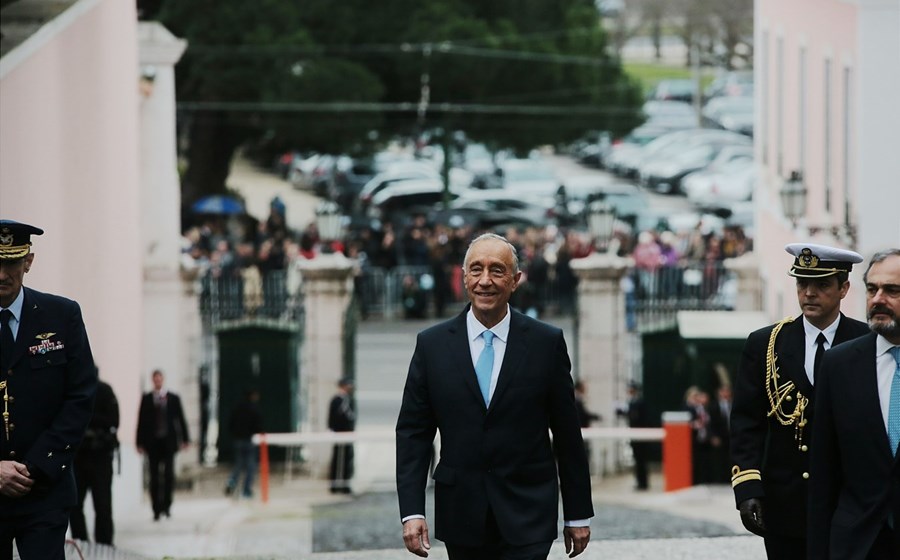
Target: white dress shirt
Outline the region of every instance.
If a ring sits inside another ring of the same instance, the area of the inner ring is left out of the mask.
[[[824,330],[820,330],[809,322],[805,317],[802,318],[805,334],[805,371],[811,384],[815,385],[814,374],[815,355],[817,350],[817,338],[820,333],[824,334],[826,341],[823,346],[826,351],[832,347],[834,338],[840,321],[840,313],[836,320]]]
[[[467,314],[467,332],[473,367],[477,364],[479,358],[485,346],[485,341],[482,335],[485,331],[490,330],[494,335],[492,344],[494,348],[494,357],[488,398],[489,402],[496,388],[500,370],[507,345],[510,326],[510,312],[507,304],[507,312],[505,316],[500,322],[489,329],[480,323],[475,317],[471,307]]]

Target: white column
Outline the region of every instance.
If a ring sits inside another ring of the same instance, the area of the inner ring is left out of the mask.
[[[343,369],[345,316],[350,303],[353,287],[352,280],[354,263],[341,253],[320,255],[313,259],[297,261],[301,273],[305,312],[304,331],[301,353],[300,380],[301,392],[306,398],[301,400],[303,423],[303,430],[315,432],[327,430],[328,405],[337,388],[337,383],[345,374]],[[310,446],[312,470],[322,473],[329,457],[330,447]]]
[[[200,435],[199,422],[198,349],[200,334],[197,301],[189,284],[183,281],[180,268],[181,238],[180,182],[177,170],[174,66],[182,55],[188,43],[172,35],[165,27],[155,22],[141,22],[138,27],[140,75],[135,77],[139,92],[140,138],[140,220],[143,273],[144,333],[142,370],[133,374],[140,377],[140,385],[143,390],[149,390],[151,371],[161,369],[166,377],[166,386],[181,396],[189,426],[190,435],[195,445]],[[192,447],[178,454],[178,470],[197,463],[196,447]]]
[[[762,299],[762,281],[760,275],[760,261],[755,252],[750,252],[738,257],[724,260],[724,265],[727,269],[733,271],[737,278],[737,295],[734,311],[759,311],[763,310]]]
[[[630,377],[627,367],[629,356],[625,323],[625,298],[620,286],[621,280],[630,264],[630,260],[604,253],[593,253],[586,258],[572,260],[571,265],[579,279],[578,292],[577,377],[587,385],[587,407],[603,416],[599,426],[612,426],[616,424],[615,402],[625,399],[625,388]],[[600,475],[615,469],[618,461],[616,443],[603,441],[592,445],[593,458]]]

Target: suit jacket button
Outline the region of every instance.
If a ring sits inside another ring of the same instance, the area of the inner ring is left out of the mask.
[[[808,472],[804,472],[803,471],[802,476],[805,479],[809,479],[810,477],[809,473]]]
[[[806,445],[802,445],[801,447],[801,451],[805,452],[808,451],[808,446]]]
[[[10,457],[12,458],[16,457],[16,453],[15,451],[11,451],[9,454]]]

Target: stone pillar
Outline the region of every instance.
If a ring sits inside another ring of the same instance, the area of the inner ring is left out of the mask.
[[[343,365],[345,334],[345,316],[351,299],[354,263],[341,254],[322,254],[312,259],[298,261],[304,294],[305,321],[301,355],[300,382],[302,391],[305,395],[302,414],[304,431],[327,431],[328,405],[337,388],[337,381],[344,376]]]
[[[142,370],[133,374],[139,377],[142,390],[149,390],[151,370],[161,369],[166,377],[166,385],[181,396],[188,422],[191,439],[195,446],[199,438],[199,391],[197,375],[198,363],[195,349],[199,338],[199,322],[196,318],[197,302],[190,285],[183,281],[180,266],[181,261],[180,182],[177,170],[174,65],[178,62],[187,46],[187,42],[174,36],[161,24],[154,22],[139,22],[138,30],[140,75],[135,78],[139,96],[140,134],[140,225],[143,272],[144,330]],[[196,447],[178,454],[178,470],[198,463]]]
[[[760,276],[760,262],[755,252],[748,252],[741,256],[725,260],[724,265],[727,269],[735,273],[737,280],[737,294],[734,311],[763,311],[762,298],[762,282]]]
[[[596,426],[616,426],[616,402],[625,400],[625,388],[630,377],[628,367],[629,360],[625,321],[625,298],[620,286],[621,280],[631,263],[629,259],[625,259],[609,253],[593,253],[586,258],[572,260],[571,265],[578,278],[577,355],[575,376],[587,386],[587,407],[601,415],[602,419]],[[592,462],[599,475],[616,470],[618,460],[617,445],[613,442],[604,441],[592,443]]]

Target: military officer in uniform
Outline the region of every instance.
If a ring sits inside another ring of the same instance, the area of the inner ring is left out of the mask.
[[[795,258],[788,274],[796,278],[796,293],[802,313],[751,333],[745,343],[735,385],[730,427],[731,436],[732,484],[743,524],[749,531],[764,537],[768,560],[796,560],[806,558],[806,516],[810,440],[816,369],[823,353],[834,345],[867,334],[867,324],[847,317],[840,312],[840,304],[850,288],[848,277],[853,264],[862,262],[862,256],[851,251],[808,243],[794,243],[786,246],[785,250]]]
[[[12,558],[13,541],[22,560],[63,560],[66,530],[69,522],[69,511],[77,502],[77,490],[72,468],[75,453],[90,421],[97,377],[79,305],[72,300],[23,287],[24,276],[34,263],[30,237],[44,233],[40,228],[9,220],[0,220],[0,414],[0,558]]]

